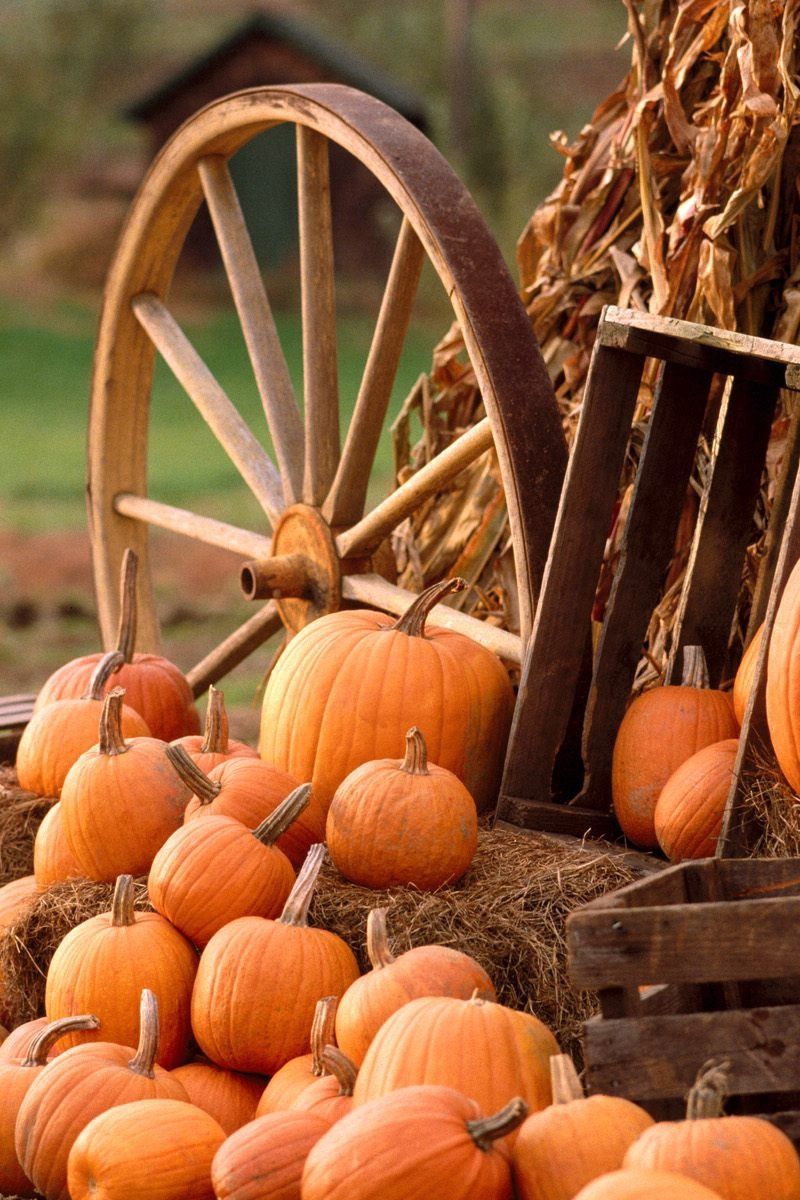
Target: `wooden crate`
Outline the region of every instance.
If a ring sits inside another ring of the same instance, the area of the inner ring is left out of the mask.
[[[599,992],[601,1014],[584,1026],[588,1089],[635,1100],[658,1118],[681,1117],[685,1097],[701,1066],[712,1057],[730,1063],[730,1112],[763,1113],[783,1128],[800,1145],[800,860],[708,859],[684,863],[622,888],[586,906],[568,919],[569,973],[574,986]]]

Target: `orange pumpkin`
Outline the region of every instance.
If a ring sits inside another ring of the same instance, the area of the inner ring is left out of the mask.
[[[37,709],[23,732],[17,752],[16,766],[20,787],[39,795],[59,797],[68,772],[81,755],[96,745],[104,694],[112,674],[123,664],[122,654],[113,652],[102,657],[95,668],[85,694],[79,698],[57,700],[52,703]],[[122,709],[120,718],[123,735],[127,737],[148,737],[151,729],[137,711],[125,704]]]
[[[769,732],[779,766],[794,792],[800,791],[800,672],[797,668],[800,660],[800,561],[793,569],[786,584],[778,607],[768,650],[766,692],[766,707]]]
[[[229,739],[229,723],[222,691],[211,685],[209,689],[204,734],[191,735],[175,740],[172,744],[185,750],[199,769],[206,773],[229,759],[241,757],[258,758],[257,751],[243,742]]]
[[[729,739],[704,748],[682,763],[668,780],[659,796],[655,811],[654,822],[659,845],[672,862],[707,857],[714,854],[722,826],[725,808],[733,777],[733,770],[738,750],[738,739]]]
[[[406,734],[405,759],[382,759],[365,763],[349,774],[337,788],[327,818],[326,839],[333,864],[351,882],[377,889],[412,885],[422,890],[434,890],[461,877],[471,864],[477,845],[477,813],[473,799],[459,779],[450,771],[428,763],[426,744],[420,730],[413,726]]]
[[[312,848],[280,917],[276,920],[245,916],[230,923],[214,935],[202,953],[192,998],[192,1025],[198,1045],[210,1060],[230,1069],[269,1074],[308,1049],[309,1030],[318,997],[322,995],[341,995],[360,972],[350,948],[335,933],[307,926],[308,907],[326,849],[321,845]]]
[[[83,1130],[73,1145],[68,1162],[68,1187],[71,1200],[132,1200],[214,1200],[211,1179],[211,1161],[225,1139],[224,1131],[213,1118],[194,1105],[178,1100],[161,1099],[133,1102],[117,1106],[94,1118]]]
[[[217,1152],[212,1163],[212,1179],[215,1195],[220,1200],[299,1200],[302,1171],[309,1151],[330,1127],[329,1123],[314,1114],[290,1111],[273,1113],[257,1118],[229,1137]]]
[[[349,1113],[353,1107],[353,1091],[357,1076],[357,1068],[342,1051],[332,1046],[326,1046],[322,1055],[323,1068],[327,1073],[307,1086],[292,1104],[292,1109],[296,1111],[309,1112],[320,1116],[331,1125]]]
[[[228,1136],[255,1118],[257,1105],[266,1083],[263,1077],[228,1071],[202,1059],[198,1059],[173,1070],[172,1077],[182,1084],[191,1103],[202,1109],[214,1118]]]
[[[410,1000],[435,995],[469,999],[476,991],[483,999],[496,1000],[496,994],[490,978],[479,964],[468,955],[449,947],[434,945],[415,947],[395,958],[388,946],[385,908],[371,910],[367,923],[367,951],[373,970],[355,981],[340,1000],[336,1015],[336,1039],[340,1047],[358,1067],[362,1063],[368,1047],[379,1029],[390,1016]]]
[[[763,635],[763,623],[757,630],[753,636],[741,659],[735,678],[732,693],[732,698],[734,710],[739,726],[743,723],[748,700],[752,688],[756,664]]]
[[[310,779],[316,795],[326,809],[342,781],[362,763],[402,756],[405,733],[415,723],[423,732],[432,761],[460,778],[481,811],[496,802],[514,700],[507,671],[490,651],[457,632],[424,626],[430,609],[448,594],[466,586],[463,580],[452,580],[426,589],[398,621],[374,611],[356,610],[336,612],[309,624],[291,640],[272,672],[264,696],[260,741],[261,757],[301,779]]]
[[[550,1057],[559,1052],[555,1038],[546,1026],[534,1016],[476,997],[466,1001],[447,997],[432,997],[412,1000],[392,1015],[378,1030],[360,1068],[354,1091],[356,1107],[399,1088],[420,1084],[435,1084],[454,1088],[476,1101],[483,1111],[495,1112],[515,1096],[521,1096],[531,1111],[537,1111],[551,1103]]]
[[[7,1036],[0,1045],[0,1061],[9,1061],[24,1057],[28,1053],[30,1045],[33,1039],[41,1030],[47,1026],[48,1022],[46,1017],[41,1017],[21,1024],[9,1032]]]
[[[508,1151],[497,1142],[517,1128],[527,1109],[518,1097],[493,1117],[483,1118],[478,1104],[450,1088],[437,1086],[406,1087],[356,1109],[334,1125],[310,1150],[302,1176],[302,1200],[406,1200],[411,1196],[439,1196],[457,1200],[509,1200],[513,1195]]]
[[[294,790],[253,832],[233,817],[213,816],[181,826],[165,843],[154,858],[148,881],[148,891],[153,908],[168,919],[198,947],[204,946],[217,931],[234,919],[248,915],[275,917],[280,914],[295,881],[295,874],[288,857],[274,844],[298,817],[309,802],[310,784]]]
[[[623,1169],[603,1176],[584,1187],[573,1200],[722,1200],[719,1194],[684,1176],[670,1172],[633,1169]]]
[[[626,837],[639,846],[654,847],[658,844],[653,820],[660,791],[677,768],[700,749],[717,742],[738,736],[738,728],[729,694],[708,688],[708,675],[704,656],[700,647],[687,647],[684,652],[684,673],[682,686],[657,687],[634,699],[623,719],[614,746],[612,768],[612,794],[615,814]]]
[[[310,1033],[310,1053],[292,1058],[275,1072],[264,1090],[257,1107],[256,1117],[289,1109],[297,1097],[312,1083],[324,1075],[322,1056],[325,1046],[333,1042],[335,1019],[338,1001],[336,996],[328,996],[319,1000],[316,1005]]]
[[[67,1164],[70,1151],[77,1137],[93,1118],[114,1106],[137,1100],[169,1099],[186,1101],[188,1097],[181,1083],[155,1063],[155,1054],[160,1038],[157,1000],[146,988],[139,999],[140,1027],[137,1049],[104,1041],[74,1047],[55,1058],[33,1083],[20,1106],[16,1124],[15,1145],[18,1159],[39,1193],[49,1200],[67,1200]]]
[[[125,740],[120,726],[123,689],[115,689],[105,698],[101,717],[98,744],[80,757],[70,770],[62,790],[61,817],[69,848],[83,874],[92,879],[109,882],[124,872],[140,876],[148,871],[155,854],[172,832],[181,825],[189,791],[175,774],[166,755],[167,746],[157,738],[141,737]]]
[[[190,1004],[198,956],[188,942],[166,919],[154,912],[134,912],[133,879],[122,875],[117,881],[111,911],[89,919],[71,930],[57,947],[48,970],[45,993],[45,1010],[50,1020],[92,1010],[101,1018],[103,1040],[129,1046],[137,1043],[139,998],[144,987],[154,991],[163,1020],[157,1062],[168,1069],[187,1061],[190,1032]],[[93,1034],[72,1034],[60,1044],[64,1046],[99,1040]]]
[[[57,802],[46,814],[36,833],[33,856],[34,876],[39,887],[43,889],[54,883],[80,877],[82,872],[69,847],[63,827],[61,804]]]
[[[652,1118],[642,1109],[625,1099],[602,1095],[585,1098],[571,1059],[564,1054],[551,1058],[552,1105],[528,1117],[519,1129],[512,1154],[514,1178],[519,1200],[571,1200],[582,1187],[596,1178],[621,1167],[626,1152],[641,1133],[653,1124]]]

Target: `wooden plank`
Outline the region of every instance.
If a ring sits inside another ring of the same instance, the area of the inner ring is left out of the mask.
[[[667,984],[662,985],[652,985],[640,990],[640,999],[639,1016],[650,1017],[662,1015],[672,1015],[697,1012],[701,1007],[701,994],[699,985]]]
[[[670,561],[692,469],[711,379],[709,374],[666,362],[661,373],[634,486],[632,502],[598,646],[584,723],[583,754],[586,775],[580,801],[588,807],[609,806],[611,793],[611,768],[614,740],[625,711],[649,620],[656,605]]]
[[[793,487],[800,463],[800,406],[797,406],[792,416],[765,539],[765,544],[752,601],[746,640],[748,644],[764,619],[766,612],[792,496]]]
[[[800,894],[800,859],[794,858],[777,859],[718,859],[718,869],[727,897],[731,900],[765,898]]]
[[[547,801],[531,800],[525,797],[510,796],[502,791],[498,812],[502,812],[502,818],[498,818],[498,823],[511,825],[520,828],[575,837],[612,838],[618,836],[619,831],[617,823],[611,814],[586,809],[575,806]]]
[[[129,493],[120,493],[114,499],[114,510],[123,515],[225,550],[250,558],[268,558],[271,554],[271,539],[260,534],[141,496],[135,496]]]
[[[614,908],[644,908],[648,906],[661,906],[675,904],[685,904],[687,900],[685,879],[688,867],[693,867],[698,864],[681,863],[669,866],[644,879],[638,879],[590,902],[581,908],[581,913],[591,910]]]

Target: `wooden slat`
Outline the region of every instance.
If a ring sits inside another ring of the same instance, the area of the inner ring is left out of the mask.
[[[687,897],[685,877],[688,869],[697,869],[701,864],[691,863],[673,864],[644,879],[637,879],[630,883],[605,894],[583,906],[580,912],[604,910],[611,908],[642,908],[646,906],[661,906],[686,903]]]
[[[196,540],[206,544],[217,546],[248,558],[265,558],[271,555],[271,539],[250,531],[141,496],[135,496],[129,493],[120,493],[114,499],[114,510],[121,514]]]
[[[720,877],[724,884],[726,894],[729,899],[766,898],[773,896],[800,894],[800,859],[794,858],[779,859],[720,859],[717,864]]]
[[[283,627],[275,602],[270,601],[260,610],[206,656],[187,673],[187,678],[195,697],[202,695],[211,684],[219,680]]]
[[[534,800],[524,797],[511,796],[502,792],[498,823],[506,823],[510,826],[547,833],[568,835],[580,839],[587,837],[598,839],[611,839],[618,835],[618,827],[613,815],[566,804]]]

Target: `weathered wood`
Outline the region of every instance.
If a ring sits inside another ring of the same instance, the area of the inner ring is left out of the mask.
[[[718,873],[727,897],[732,900],[751,898],[769,898],[775,896],[800,894],[800,862],[796,859],[723,859],[717,861]]]
[[[612,839],[618,835],[618,825],[611,814],[567,804],[536,800],[510,795],[502,791],[498,814],[500,822],[515,826],[548,833],[563,834],[578,838],[590,837]]]
[[[282,628],[282,623],[274,602],[270,601],[192,668],[187,673],[187,678],[195,697],[202,695],[211,683],[215,683],[245,659]]]
[[[271,552],[271,539],[250,531],[141,496],[122,493],[113,498],[115,511],[125,516],[244,556],[267,557]]]
[[[582,913],[613,908],[641,908],[648,906],[683,905],[687,901],[686,882],[687,869],[691,869],[700,864],[683,863],[669,866],[645,879],[639,879],[603,895],[583,906],[580,911]]]
[[[285,597],[300,598],[305,597],[309,590],[310,583],[306,560],[301,554],[291,554],[252,560],[241,565],[240,581],[243,593],[248,600],[273,598],[278,599]]]

